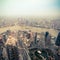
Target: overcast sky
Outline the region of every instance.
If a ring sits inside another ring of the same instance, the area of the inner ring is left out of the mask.
[[[31,15],[36,16],[58,16],[58,15],[60,11],[59,12],[60,7],[60,3],[59,2],[60,0],[4,0],[0,0],[0,16],[25,16],[23,15],[28,16],[33,16]]]

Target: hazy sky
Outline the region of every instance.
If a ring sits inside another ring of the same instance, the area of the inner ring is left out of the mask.
[[[29,15],[33,16],[31,15],[38,16],[58,16],[58,15],[60,11],[60,0],[0,0],[0,15],[3,16],[20,16],[24,15],[31,16]]]

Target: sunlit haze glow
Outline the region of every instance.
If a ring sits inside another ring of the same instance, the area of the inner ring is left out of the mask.
[[[0,5],[0,15],[3,16],[24,16],[22,15],[27,16],[59,16],[59,5],[58,1],[60,0],[1,0]]]

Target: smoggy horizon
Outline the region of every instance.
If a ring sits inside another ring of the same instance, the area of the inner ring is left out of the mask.
[[[37,16],[44,17],[59,17],[59,11],[60,13],[59,8],[60,10],[59,0],[1,0],[0,3],[0,16],[35,16],[39,17]]]

